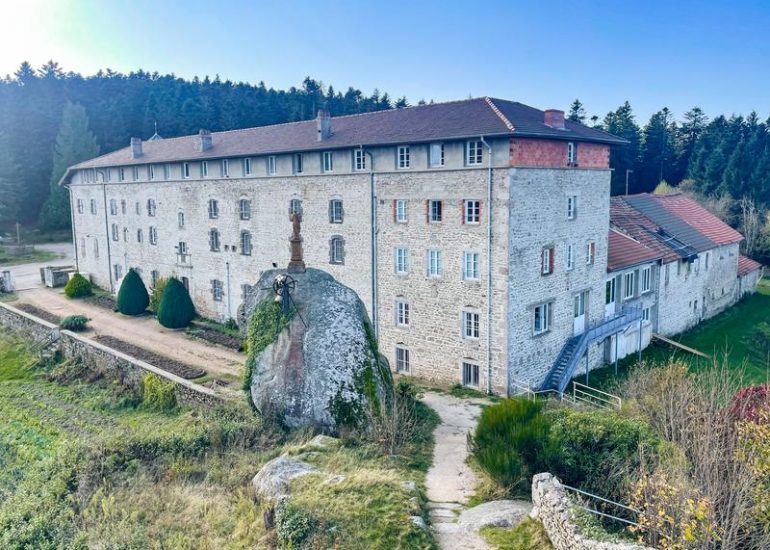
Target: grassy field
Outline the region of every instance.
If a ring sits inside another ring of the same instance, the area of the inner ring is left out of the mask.
[[[19,264],[45,262],[55,260],[61,257],[60,255],[54,252],[42,250],[33,250],[27,253],[18,255],[9,253],[4,247],[0,246],[0,266],[17,265]]]
[[[712,356],[719,360],[726,360],[733,369],[744,369],[745,384],[761,384],[767,382],[770,377],[770,280],[764,278],[759,284],[757,293],[747,297],[728,310],[684,333],[673,338],[678,342]],[[688,363],[694,372],[709,367],[713,362],[663,345],[653,344],[643,351],[642,360],[655,363],[667,362],[672,357]],[[612,389],[637,362],[635,353],[619,363],[619,378],[615,378],[613,366],[590,372],[589,385],[599,388]],[[579,382],[584,382],[584,376],[575,379]]]
[[[29,353],[24,342],[0,335],[0,468],[0,548],[11,550],[26,548],[203,549],[267,548],[276,542],[276,530],[265,530],[262,507],[256,502],[250,480],[264,463],[284,450],[299,449],[309,436],[264,429],[247,408],[229,407],[206,412],[179,407],[164,411],[148,408],[140,396],[114,383],[93,379],[77,364],[60,363],[41,366]],[[421,486],[429,464],[435,418],[422,408],[423,423],[414,444],[399,457],[386,457],[373,445],[353,444],[337,449],[306,454],[306,459],[328,474],[346,476],[340,483],[324,485],[318,476],[311,476],[293,487],[296,516],[314,527],[306,548],[435,548],[430,533],[414,526],[408,515],[425,515],[423,490],[413,493],[402,487],[402,480],[414,480]]]

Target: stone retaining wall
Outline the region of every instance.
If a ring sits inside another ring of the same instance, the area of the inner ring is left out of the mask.
[[[57,342],[58,348],[65,358],[80,358],[85,366],[92,370],[111,378],[119,380],[123,384],[134,389],[138,389],[145,374],[152,373],[176,384],[178,398],[184,403],[190,405],[212,405],[222,399],[215,391],[187,380],[135,358],[67,330],[61,330],[55,325],[4,303],[0,303],[0,324],[12,332],[22,334],[39,343],[50,340]]]
[[[573,522],[573,507],[558,479],[548,473],[534,475],[532,487],[532,494],[533,508],[531,516],[540,520],[556,550],[653,550],[647,547],[630,543],[601,542],[587,538],[582,533],[580,527]]]

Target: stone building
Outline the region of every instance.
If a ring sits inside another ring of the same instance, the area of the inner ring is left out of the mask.
[[[461,383],[487,392],[514,393],[522,386],[557,386],[571,371],[599,366],[605,358],[605,340],[639,320],[629,308],[606,317],[605,291],[610,217],[609,148],[625,141],[566,119],[560,110],[541,111],[512,101],[483,98],[332,118],[322,110],[314,120],[255,128],[148,141],[133,138],[128,147],[70,167],[62,181],[70,190],[77,264],[99,286],[115,290],[129,267],[138,268],[149,287],[158,277],[176,275],[185,283],[200,314],[223,321],[236,316],[246,285],[254,284],[263,271],[289,261],[290,212],[301,212],[306,265],[325,270],[358,293],[368,310],[384,352],[394,370],[442,384]]]

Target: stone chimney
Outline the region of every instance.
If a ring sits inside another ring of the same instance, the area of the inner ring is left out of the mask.
[[[553,128],[560,129],[565,129],[565,122],[564,111],[559,110],[555,109],[549,109],[544,112],[544,123],[549,126]]]
[[[201,129],[200,128],[196,145],[196,151],[203,152],[211,149],[213,145],[212,140],[211,132],[205,129]]]
[[[317,115],[317,141],[322,141],[329,138],[332,134],[331,123],[331,118],[329,112],[325,109],[319,109]]]
[[[132,159],[136,159],[142,156],[143,154],[142,142],[141,138],[133,137],[130,139],[131,155]]]

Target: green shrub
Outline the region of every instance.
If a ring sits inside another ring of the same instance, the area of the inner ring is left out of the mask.
[[[505,399],[497,404],[486,408],[482,413],[475,432],[471,440],[474,456],[482,468],[497,482],[514,492],[528,493],[532,475],[547,470],[546,464],[554,451],[551,447],[549,435],[550,431],[550,419],[543,414],[544,401],[534,401],[523,398]]]
[[[71,315],[73,316],[68,316],[61,320],[59,325],[61,329],[68,330],[76,332],[80,332],[87,329],[87,324],[89,319],[83,315]]]
[[[125,315],[138,315],[144,312],[149,304],[149,296],[141,277],[135,269],[131,268],[123,279],[117,297],[117,310]]]
[[[148,374],[144,376],[142,383],[143,391],[143,404],[147,407],[156,410],[166,411],[174,409],[177,403],[176,398],[176,387],[174,383],[169,381],[164,380],[159,376],[155,374]]]
[[[283,500],[277,505],[275,517],[276,531],[279,541],[283,548],[297,549],[302,548],[305,541],[309,539],[317,528],[318,521],[312,516],[297,506],[292,504],[287,500]]]
[[[90,296],[93,294],[91,283],[78,272],[73,275],[64,287],[64,293],[69,298],[80,298]]]
[[[158,320],[161,325],[168,328],[185,328],[196,315],[195,309],[188,292],[184,285],[177,279],[173,277],[168,280],[158,309]]]
[[[151,289],[149,305],[148,309],[154,313],[157,314],[159,310],[159,306],[166,286],[168,282],[168,278],[162,277],[157,280]]]

